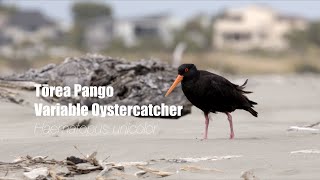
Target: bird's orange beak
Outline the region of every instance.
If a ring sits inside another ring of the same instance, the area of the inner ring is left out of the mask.
[[[182,75],[178,75],[174,82],[169,89],[165,95],[166,98],[174,89],[183,79],[183,76]]]

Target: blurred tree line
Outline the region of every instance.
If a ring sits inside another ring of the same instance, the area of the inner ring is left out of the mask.
[[[129,48],[133,51],[147,50],[166,51],[172,51],[175,46],[181,42],[185,43],[188,51],[195,52],[212,51],[213,33],[213,27],[212,25],[216,17],[212,16],[209,20],[209,25],[203,25],[200,13],[187,20],[184,27],[174,32],[174,42],[169,46],[161,44],[159,39],[152,37],[148,39],[140,39],[138,46]],[[86,50],[85,44],[84,33],[85,29],[90,22],[92,20],[99,17],[113,17],[113,10],[111,6],[105,3],[93,2],[79,2],[75,1],[71,10],[74,25],[68,35],[66,43],[77,49]],[[320,48],[320,21],[314,21],[304,30],[294,30],[287,34],[286,37],[288,39],[291,49],[298,52],[305,52],[311,48]],[[122,50],[127,48],[120,39],[114,39],[108,49],[109,50]],[[0,12],[5,13],[12,13],[16,11],[16,7],[13,6],[3,5],[0,0]]]
[[[309,24],[309,26],[304,30],[294,30],[287,34],[287,38],[289,41],[291,48],[300,52],[304,52],[310,48],[320,48],[320,21],[314,21]]]
[[[198,14],[187,21],[184,28],[183,28],[175,34],[176,39],[175,40],[175,44],[179,44],[177,43],[182,42],[186,43],[187,47],[189,51],[203,51],[212,50],[213,31],[213,27],[212,25],[214,18],[209,18],[207,24],[203,24],[201,19],[204,14]]]
[[[187,21],[184,28],[181,29],[174,32],[174,42],[169,47],[159,42],[161,41],[155,37],[151,37],[139,39],[139,44],[136,46],[128,49],[120,39],[114,39],[111,44],[108,48],[109,51],[116,50],[121,50],[125,49],[134,51],[147,50],[167,51],[167,50],[171,51],[178,43],[182,42],[186,44],[189,51],[202,51],[211,49],[212,37],[212,25],[205,26],[200,23],[200,15],[192,18]],[[112,6],[104,3],[90,2],[75,2],[72,7],[72,15],[74,24],[72,29],[70,33],[71,43],[72,46],[78,49],[84,50],[86,49],[84,39],[84,31],[89,22],[94,19],[100,17],[108,17],[112,18],[113,14]]]
[[[0,13],[8,14],[12,14],[12,13],[16,12],[17,8],[14,6],[4,5],[0,0]]]
[[[84,37],[84,31],[86,26],[92,19],[103,16],[112,17],[112,9],[109,5],[102,3],[81,2],[77,2],[73,4],[72,9],[72,14],[74,25],[71,32],[71,36],[73,41],[73,45],[77,48],[79,49],[83,49],[85,48]]]
[[[171,51],[178,44],[182,42],[187,45],[187,50],[193,52],[212,51],[212,46],[214,29],[212,25],[216,17],[212,16],[209,20],[209,25],[204,25],[201,18],[203,14],[198,14],[187,20],[184,27],[174,32],[174,42],[169,46],[160,43],[160,40],[155,37],[150,37],[143,39],[139,39],[139,43],[138,46],[129,48],[125,46],[121,39],[114,39],[111,44],[112,45],[105,49],[109,51],[115,50],[116,51],[127,49],[125,50],[140,51],[152,50],[163,51]],[[72,12],[74,25],[70,33],[71,42],[74,47],[78,49],[84,50],[86,49],[84,39],[84,30],[89,22],[94,19],[100,17],[113,17],[113,10],[111,6],[105,3],[91,2],[75,2],[72,7]],[[320,21],[314,21],[304,30],[293,30],[286,35],[292,50],[303,53],[304,52],[311,48],[320,48]],[[14,11],[14,8],[6,8],[5,11]],[[264,53],[270,54],[268,51]],[[0,12],[2,9],[0,5]]]

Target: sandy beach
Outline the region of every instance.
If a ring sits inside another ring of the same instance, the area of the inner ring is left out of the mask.
[[[260,117],[255,118],[245,111],[237,111],[233,113],[235,133],[235,140],[229,140],[229,126],[225,114],[212,114],[209,129],[209,140],[200,141],[204,128],[204,117],[200,110],[193,108],[192,113],[177,120],[152,118],[112,117],[103,118],[91,117],[92,131],[60,131],[43,131],[43,125],[54,126],[69,124],[75,121],[85,119],[80,117],[35,117],[32,103],[44,101],[35,97],[35,92],[29,91],[5,89],[16,93],[25,101],[21,104],[0,100],[0,162],[11,162],[19,156],[48,156],[53,159],[62,160],[69,156],[81,156],[74,146],[78,147],[82,153],[87,154],[97,151],[97,159],[104,159],[109,156],[108,162],[137,162],[164,159],[177,159],[182,158],[191,160],[186,162],[157,161],[147,166],[173,173],[173,175],[161,179],[242,179],[242,174],[246,172],[250,174],[247,179],[320,179],[320,131],[286,131],[292,126],[303,127],[320,121],[320,75],[260,75],[245,77],[228,77],[233,83],[241,84],[246,78],[250,78],[246,89],[255,92],[248,97],[258,102],[257,110]],[[4,169],[0,169],[0,177],[21,179],[23,170],[14,170],[8,172]],[[99,171],[77,176],[69,179],[95,179]],[[182,169],[187,166],[216,169],[218,171],[208,171],[204,170],[192,171]],[[141,129],[134,131],[118,131],[122,127]],[[318,150],[310,153],[298,152],[293,151],[307,150],[311,149]],[[107,126],[111,130],[104,134],[100,129]],[[320,126],[315,126],[314,129],[320,129]],[[135,174],[129,170],[128,174]]]

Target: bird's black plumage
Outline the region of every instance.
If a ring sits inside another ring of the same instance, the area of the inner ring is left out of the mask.
[[[211,73],[207,71],[197,70],[196,66],[192,64],[182,64],[178,69],[178,74],[183,76],[182,85],[182,89],[185,95],[190,102],[197,107],[206,113],[212,112],[214,113],[219,112],[228,113],[235,111],[237,109],[241,109],[250,112],[253,116],[257,117],[258,114],[253,108],[257,103],[248,99],[245,94],[252,93],[244,90],[247,80],[246,80],[244,84],[240,86],[232,83],[228,80],[223,77],[216,74]]]
[[[209,120],[208,114],[211,112],[215,113],[220,112],[224,113],[227,115],[230,127],[230,139],[233,139],[234,137],[233,123],[231,113],[237,109],[242,109],[249,112],[257,118],[258,114],[253,108],[257,103],[250,100],[244,95],[252,92],[244,90],[247,80],[246,80],[244,84],[240,86],[232,83],[223,77],[206,71],[201,70],[197,70],[196,66],[192,64],[182,64],[178,69],[178,75],[176,79],[171,86],[167,92],[165,96],[168,96],[173,90],[181,81],[182,85],[182,89],[185,95],[190,102],[197,107],[203,111],[205,116],[205,126],[204,139],[207,139]]]

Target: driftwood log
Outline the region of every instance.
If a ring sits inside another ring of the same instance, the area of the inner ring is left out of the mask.
[[[64,104],[72,103],[74,104],[79,103],[86,105],[90,108],[93,103],[98,103],[101,105],[113,104],[126,105],[146,105],[150,104],[157,105],[164,103],[168,105],[184,105],[182,116],[190,113],[192,104],[185,98],[180,86],[167,98],[164,97],[165,92],[167,91],[177,75],[177,70],[169,65],[153,60],[142,60],[130,62],[121,59],[116,59],[99,55],[87,55],[80,57],[67,58],[60,64],[49,64],[39,69],[33,69],[21,74],[14,74],[10,76],[0,78],[0,80],[8,81],[33,82],[42,84],[46,84],[54,86],[68,86],[73,87],[74,84],[80,84],[83,86],[104,86],[111,85],[114,89],[114,96],[110,98],[87,98],[83,97],[77,98],[63,97],[45,98],[50,102],[57,102]],[[165,117],[168,118],[180,118],[178,117]]]

